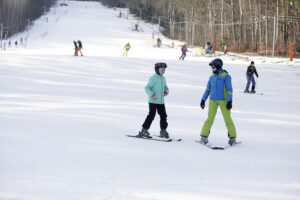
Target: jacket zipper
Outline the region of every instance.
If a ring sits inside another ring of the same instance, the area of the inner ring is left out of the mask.
[[[161,83],[162,86],[162,90],[161,95],[162,93],[161,98],[161,105],[163,102],[163,94],[164,96],[163,91],[164,88],[163,83],[163,79],[161,75],[161,81],[162,85]]]

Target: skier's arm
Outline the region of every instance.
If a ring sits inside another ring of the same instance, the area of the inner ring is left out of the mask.
[[[165,84],[164,88],[164,92],[168,94],[169,93],[169,89],[167,85],[166,80],[163,81],[165,82],[164,86]]]
[[[146,86],[145,85],[145,90],[147,94],[151,96],[155,94],[154,93],[152,89],[155,83],[153,79],[154,78],[150,78]]]
[[[258,74],[256,69],[255,67],[254,72],[255,74],[258,79]]]
[[[231,80],[231,76],[229,75],[228,74],[225,78],[225,86],[227,90],[227,99],[228,101],[232,101],[233,98],[232,97],[233,90]]]
[[[208,81],[206,90],[205,91],[202,98],[203,101],[206,101],[210,93],[211,87],[211,77]]]

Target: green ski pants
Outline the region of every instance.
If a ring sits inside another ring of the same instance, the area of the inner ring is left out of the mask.
[[[203,136],[208,137],[210,133],[210,130],[212,126],[217,112],[218,107],[219,105],[221,110],[228,132],[228,136],[231,138],[235,138],[236,136],[236,131],[235,126],[232,120],[230,110],[228,110],[226,106],[227,104],[227,100],[209,100],[208,118],[207,119],[204,124],[201,132],[201,136]]]

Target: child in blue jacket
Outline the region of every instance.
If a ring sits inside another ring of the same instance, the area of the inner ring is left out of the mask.
[[[208,112],[208,117],[203,126],[201,133],[201,142],[207,145],[208,141],[208,137],[216,115],[218,107],[220,107],[223,116],[228,132],[229,141],[227,142],[231,145],[236,143],[235,137],[236,139],[236,131],[235,126],[231,117],[232,99],[233,87],[232,89],[231,77],[226,70],[222,70],[223,62],[221,59],[213,59],[209,64],[213,72],[208,81],[207,86],[202,98],[200,105],[203,110],[205,106],[205,101],[207,100],[208,96],[210,96]]]

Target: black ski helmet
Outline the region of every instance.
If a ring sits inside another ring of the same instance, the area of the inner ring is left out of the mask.
[[[162,62],[158,63],[155,63],[155,71],[158,75],[159,73],[159,68],[167,68],[167,64],[165,63],[160,63]]]
[[[254,65],[255,64],[254,61],[250,61],[252,62],[250,63]]]
[[[209,63],[209,66],[213,67],[211,66],[213,66],[217,68],[218,70],[222,68],[223,64],[223,61],[221,59],[217,58],[213,60]]]

